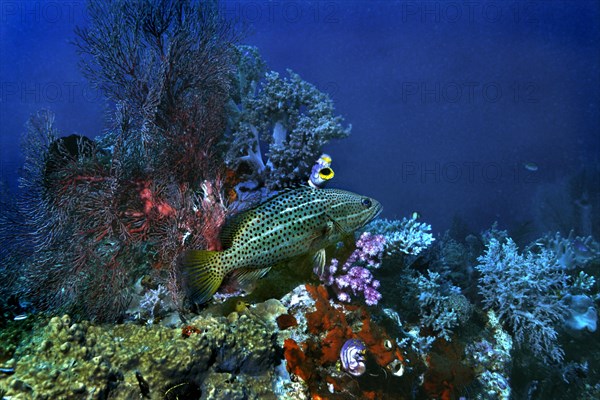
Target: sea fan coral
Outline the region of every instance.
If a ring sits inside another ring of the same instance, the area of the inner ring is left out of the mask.
[[[0,286],[0,297],[7,300],[15,290],[14,284],[18,277],[18,270],[12,267],[29,254],[29,250],[27,244],[24,240],[26,237],[20,211],[5,184],[0,181],[0,242],[3,246],[0,246],[0,274],[3,278],[3,282]]]
[[[228,213],[225,183],[221,154],[216,148],[225,131],[231,74],[235,70],[232,47],[237,36],[212,2],[107,2],[92,0],[89,4],[89,25],[77,32],[84,70],[91,82],[100,88],[116,106],[109,132],[96,140],[76,135],[61,137],[54,127],[52,113],[43,110],[30,120],[24,146],[26,158],[18,207],[23,219],[22,249],[31,249],[22,258],[22,292],[41,310],[63,310],[79,317],[113,321],[121,316],[129,301],[129,288],[141,275],[148,274],[171,290],[175,298],[180,292],[175,270],[179,253],[188,248],[217,247],[216,236]]]
[[[211,174],[221,162],[216,147],[225,129],[228,99],[234,65],[233,43],[237,40],[237,35],[228,22],[220,16],[216,4],[212,2],[142,2],[131,0],[112,2],[93,0],[88,3],[89,26],[77,30],[78,39],[76,43],[82,55],[82,66],[87,77],[121,108],[121,120],[127,121],[123,139],[140,148],[140,152],[132,152],[133,156],[142,156],[153,170],[154,177],[170,178],[178,182],[197,184],[203,180],[212,178]]]

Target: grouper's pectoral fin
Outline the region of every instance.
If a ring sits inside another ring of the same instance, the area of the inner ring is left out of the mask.
[[[325,274],[326,256],[325,248],[319,250],[314,254],[313,259],[313,269],[314,273],[320,277],[324,276]]]
[[[320,277],[325,276],[326,254],[325,247],[330,244],[329,241],[332,236],[336,235],[340,235],[344,236],[350,232],[345,231],[343,227],[334,219],[325,213],[326,220],[325,225],[313,233],[309,238],[311,242],[309,252],[315,252],[313,258],[313,272]]]
[[[236,282],[238,287],[245,290],[254,286],[254,285],[259,279],[263,277],[270,271],[271,267],[256,269],[258,268],[241,268],[237,269],[231,273],[230,279]]]
[[[327,223],[330,228],[328,228],[331,232],[329,233],[336,233],[345,236],[352,233],[351,231],[347,231],[341,224],[332,217],[326,214],[325,214],[328,219],[328,223]]]
[[[310,242],[310,252],[317,251],[327,246],[330,238],[334,235],[340,235],[344,236],[352,232],[345,231],[343,227],[334,219],[325,213],[326,219],[324,225],[321,225],[318,229],[314,230],[308,238]]]

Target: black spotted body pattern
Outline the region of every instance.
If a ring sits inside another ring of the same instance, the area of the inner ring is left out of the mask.
[[[344,235],[352,233],[373,219],[381,210],[381,206],[376,200],[349,192],[336,189],[318,189],[310,187],[301,187],[277,195],[262,204],[239,215],[223,230],[222,239],[225,250],[221,252],[193,251],[188,254],[186,261],[189,271],[190,283],[198,302],[202,303],[208,300],[219,287],[225,275],[232,272],[238,275],[240,279],[256,279],[266,273],[270,267],[286,259],[311,252],[316,252],[340,240]]]

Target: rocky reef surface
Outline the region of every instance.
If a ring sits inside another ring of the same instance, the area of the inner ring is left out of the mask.
[[[111,324],[96,325],[86,321],[74,323],[68,315],[52,318],[37,330],[17,348],[12,359],[6,362],[5,368],[12,370],[10,374],[0,375],[0,388],[5,391],[4,397],[12,399],[66,399],[145,398],[156,399],[195,398],[212,399],[263,399],[274,398],[271,382],[275,373],[273,367],[278,359],[275,337],[261,318],[244,314],[233,313],[226,317],[209,315],[196,317],[182,328],[170,328],[159,325]]]
[[[119,324],[99,324],[87,321],[74,321],[70,316],[54,317],[32,316],[19,324],[27,323],[27,330],[16,322],[3,331],[1,344],[13,343],[0,360],[0,396],[3,400],[32,399],[268,399],[410,399],[452,398],[457,393],[468,393],[468,398],[508,399],[512,397],[511,385],[514,378],[513,342],[494,313],[475,311],[470,320],[463,323],[460,337],[454,336],[452,341],[431,335],[431,328],[402,321],[394,310],[335,302],[335,295],[327,286],[300,285],[283,297],[251,305],[233,297],[229,303],[214,304],[192,318],[174,325],[178,319],[170,316],[144,324],[138,320]],[[596,385],[581,391],[583,398],[595,398]],[[19,332],[19,341],[11,340],[11,331]],[[574,364],[572,376],[579,371]]]

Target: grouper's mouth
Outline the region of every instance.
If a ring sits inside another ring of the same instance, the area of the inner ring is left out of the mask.
[[[381,204],[377,202],[372,208],[371,215],[364,222],[359,228],[359,229],[365,226],[377,217],[382,212],[383,208]]]
[[[369,221],[371,221],[379,216],[383,209],[383,207],[379,202],[376,206],[376,210],[375,210],[373,215],[370,219]]]

